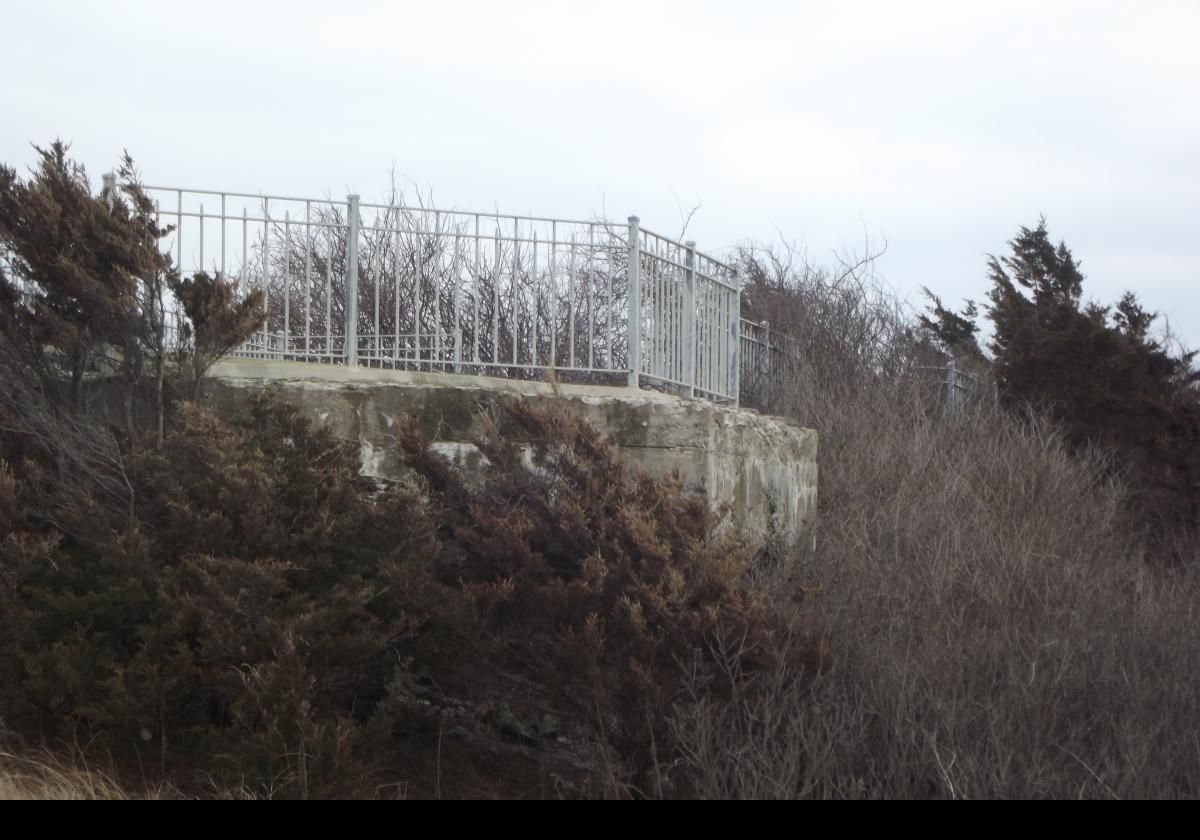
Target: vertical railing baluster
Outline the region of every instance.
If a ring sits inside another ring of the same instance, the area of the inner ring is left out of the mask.
[[[183,272],[182,255],[183,212],[183,190],[177,190],[177,217],[176,240],[176,265],[180,272]]]
[[[588,225],[588,232],[589,241],[588,248],[588,269],[587,273],[588,291],[588,364],[589,373],[594,370],[594,337],[595,333],[594,326],[594,289],[595,279],[594,250],[595,246],[594,225]]]
[[[370,333],[370,340],[368,345],[370,349],[369,366],[377,363],[382,367],[382,335],[380,311],[381,284],[380,280],[382,275],[381,268],[377,267],[375,271],[371,273],[374,305],[372,329]],[[379,229],[378,213],[376,212],[373,228]]]
[[[242,252],[241,263],[239,273],[239,294],[245,294],[247,286],[247,269],[249,261],[248,238],[248,209],[243,205],[242,228]]]
[[[311,202],[306,200],[305,205],[304,241],[305,253],[304,277],[305,311],[304,355],[305,361],[311,361],[311,321],[312,313],[311,266],[312,244],[311,217]]]
[[[222,193],[220,197],[220,274],[223,279],[226,273],[226,194]]]
[[[684,396],[695,397],[695,368],[696,346],[695,321],[696,242],[688,241],[686,245],[684,286],[682,308],[683,306],[682,365],[681,379],[684,383]]]
[[[292,288],[291,275],[290,211],[285,211],[284,229],[283,292],[283,339],[282,350],[285,358],[290,348],[290,301]]]
[[[271,324],[269,270],[269,209],[268,200],[263,198],[263,227],[262,286],[265,316],[264,321],[264,330],[263,349],[264,357],[269,357],[270,346]]]
[[[518,337],[520,330],[518,311],[518,283],[519,261],[519,227],[518,220],[514,217],[513,252],[511,287],[512,336],[512,362],[514,366],[519,365],[518,348]]]
[[[454,226],[455,231],[452,260],[451,276],[454,284],[453,305],[453,316],[451,322],[454,326],[453,338],[454,342],[454,373],[461,373],[462,351],[462,309],[463,299],[462,266],[465,260],[460,259],[461,249],[461,225],[455,221]]]
[[[420,220],[417,221],[414,237],[415,245],[414,266],[416,274],[414,282],[414,300],[415,304],[414,323],[414,340],[416,359],[416,370],[420,372],[423,355],[421,346],[424,260],[424,244],[420,227]]]
[[[573,230],[571,235],[568,268],[568,283],[567,306],[568,328],[568,366],[574,369],[576,352],[575,345],[575,310],[574,279],[576,271],[576,234]]]
[[[477,365],[480,361],[480,289],[479,285],[480,275],[480,253],[481,249],[480,228],[480,217],[477,213],[474,218],[474,256],[472,278],[472,294],[474,309],[473,335],[474,355],[474,360]]]
[[[396,210],[395,219],[395,229],[393,233],[393,274],[394,296],[394,330],[393,363],[394,367],[399,368],[400,327],[401,319],[400,305],[401,297],[400,272],[400,251],[401,247],[400,220],[400,213]]]
[[[550,281],[549,287],[551,296],[550,337],[549,363],[551,368],[556,367],[557,355],[556,351],[557,333],[558,291],[558,281],[556,271],[557,231],[557,222],[551,221],[551,237],[549,261]]]
[[[326,260],[325,281],[325,333],[325,351],[326,361],[331,363],[335,360],[334,355],[334,343],[332,333],[332,311],[333,279],[336,251],[336,226],[331,223],[326,226],[329,252]]]
[[[731,282],[734,288],[732,295],[731,313],[732,349],[733,356],[730,366],[732,380],[731,387],[731,393],[735,407],[740,406],[740,377],[741,373],[740,356],[741,349],[740,334],[740,303],[741,283],[739,273],[736,266],[731,273]]]
[[[607,263],[606,332],[606,369],[611,371],[615,367],[612,354],[613,344],[613,314],[615,306],[614,295],[614,273],[615,264],[613,244],[614,235],[611,230],[606,228],[605,233],[608,239],[607,256]]]
[[[499,365],[498,351],[499,343],[500,315],[500,284],[502,253],[500,225],[498,219],[494,229],[494,261],[491,274],[493,289],[492,331],[492,352],[491,361],[492,365]]]
[[[360,196],[355,194],[347,195],[348,216],[347,221],[347,271],[345,317],[346,364],[352,367],[358,365],[358,304],[359,234],[360,220],[359,216]]]
[[[538,239],[536,229],[533,229],[531,257],[532,261],[531,278],[532,289],[531,296],[532,305],[531,348],[531,357],[530,361],[535,367],[539,365],[538,340],[538,317],[540,309],[539,305],[537,260],[538,252]]]
[[[629,387],[637,388],[640,380],[640,256],[641,249],[640,240],[640,223],[637,216],[629,216],[628,221],[628,246],[629,250],[628,265],[629,298],[628,311],[628,356],[629,372],[628,383]]]
[[[442,264],[444,256],[443,240],[440,234],[440,219],[439,214],[435,212],[433,231],[432,247],[433,267],[432,277],[434,310],[434,331],[432,343],[433,358],[440,366],[443,361],[443,335],[444,329],[441,308],[442,289],[441,278]]]

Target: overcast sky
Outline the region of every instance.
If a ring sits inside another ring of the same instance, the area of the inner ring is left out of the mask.
[[[737,2],[638,3],[402,2],[71,2],[4,0],[0,76],[0,161],[26,169],[35,159],[29,144],[65,139],[97,179],[127,147],[150,184],[297,195],[383,197],[391,172],[432,191],[439,206],[580,217],[602,212],[618,220],[636,212],[651,229],[678,233],[682,208],[702,204],[688,232],[706,250],[720,250],[745,239],[797,241],[819,262],[833,249],[860,248],[864,235],[888,247],[877,269],[914,304],[924,284],[951,300],[985,291],[985,254],[1002,251],[1018,227],[1046,214],[1053,237],[1067,240],[1088,277],[1087,294],[1107,302],[1132,287],[1195,346],[1200,346],[1200,1],[1127,2]]]

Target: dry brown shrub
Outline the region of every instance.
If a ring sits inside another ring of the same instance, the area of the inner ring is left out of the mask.
[[[1200,625],[1196,620],[1200,582],[1192,569],[1163,569],[1145,561],[1140,532],[1122,515],[1122,488],[1109,480],[1099,455],[1078,458],[1044,422],[1001,414],[984,398],[957,415],[947,415],[919,374],[902,375],[878,361],[895,357],[895,347],[879,351],[862,325],[891,317],[892,305],[879,312],[878,287],[837,310],[811,306],[812,284],[789,298],[786,287],[772,298],[777,320],[799,335],[808,329],[845,345],[805,359],[775,403],[821,433],[820,522],[816,550],[797,574],[821,591],[806,604],[829,633],[833,666],[810,684],[799,686],[778,675],[766,701],[723,703],[701,694],[678,708],[675,725],[701,779],[698,790],[706,796],[913,797],[1195,797],[1200,791]]]

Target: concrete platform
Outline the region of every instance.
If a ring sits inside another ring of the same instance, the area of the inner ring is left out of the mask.
[[[212,369],[207,398],[218,410],[235,410],[248,391],[274,387],[315,422],[331,426],[340,436],[360,442],[364,474],[396,479],[403,472],[391,446],[396,417],[415,416],[437,449],[453,460],[469,462],[475,448],[469,443],[483,414],[501,418],[506,400],[565,400],[600,430],[612,436],[631,461],[656,474],[678,469],[689,489],[705,494],[715,507],[728,507],[727,523],[752,538],[795,543],[817,516],[817,433],[790,420],[643,389],[549,383],[475,376],[385,370],[305,363],[225,359]]]

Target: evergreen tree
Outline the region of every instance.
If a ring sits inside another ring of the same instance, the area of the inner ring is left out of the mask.
[[[918,319],[925,336],[933,339],[948,352],[956,356],[963,356],[982,361],[983,355],[978,343],[979,328],[976,322],[978,308],[973,301],[967,300],[961,312],[955,312],[945,307],[942,300],[928,288],[924,288],[923,293],[929,302],[927,315],[920,315]]]
[[[1034,228],[1021,226],[1006,256],[988,258],[990,285],[985,313],[993,328],[989,348],[1000,397],[1005,404],[1022,411],[1030,406],[1057,421],[1072,443],[1081,448],[1098,446],[1115,453],[1118,467],[1131,486],[1139,516],[1159,534],[1200,527],[1200,395],[1196,387],[1200,374],[1193,367],[1194,352],[1176,353],[1151,331],[1157,316],[1143,308],[1133,292],[1126,292],[1113,307],[1083,301],[1083,271],[1064,242],[1052,243],[1044,217]],[[970,308],[961,315],[947,311],[932,294],[933,307],[921,323],[946,345],[973,343],[978,328]]]
[[[101,364],[115,369],[132,336],[139,334],[138,278],[160,262],[155,234],[132,221],[127,207],[112,195],[94,196],[85,169],[68,158],[66,145],[57,141],[48,149],[38,149],[40,164],[29,180],[21,180],[12,168],[0,166],[0,328],[6,360],[37,379],[42,391],[56,403],[79,409],[83,397],[82,386],[85,373]]]
[[[96,195],[84,167],[68,158],[66,144],[57,141],[47,149],[37,148],[40,162],[29,178],[21,179],[12,168],[0,165],[0,403],[26,416],[31,398],[48,409],[40,418],[81,415],[97,388],[85,394],[88,381],[110,390],[113,383],[121,386],[126,440],[133,443],[144,429],[135,407],[139,398],[147,400],[156,422],[158,446],[162,446],[169,379],[185,378],[187,397],[198,395],[199,380],[214,361],[254,332],[262,321],[260,293],[239,300],[226,279],[202,274],[183,281],[159,242],[174,229],[158,225],[156,207],[142,187],[131,157],[124,155],[113,182]],[[178,344],[167,342],[167,323],[176,302],[183,311]]]

